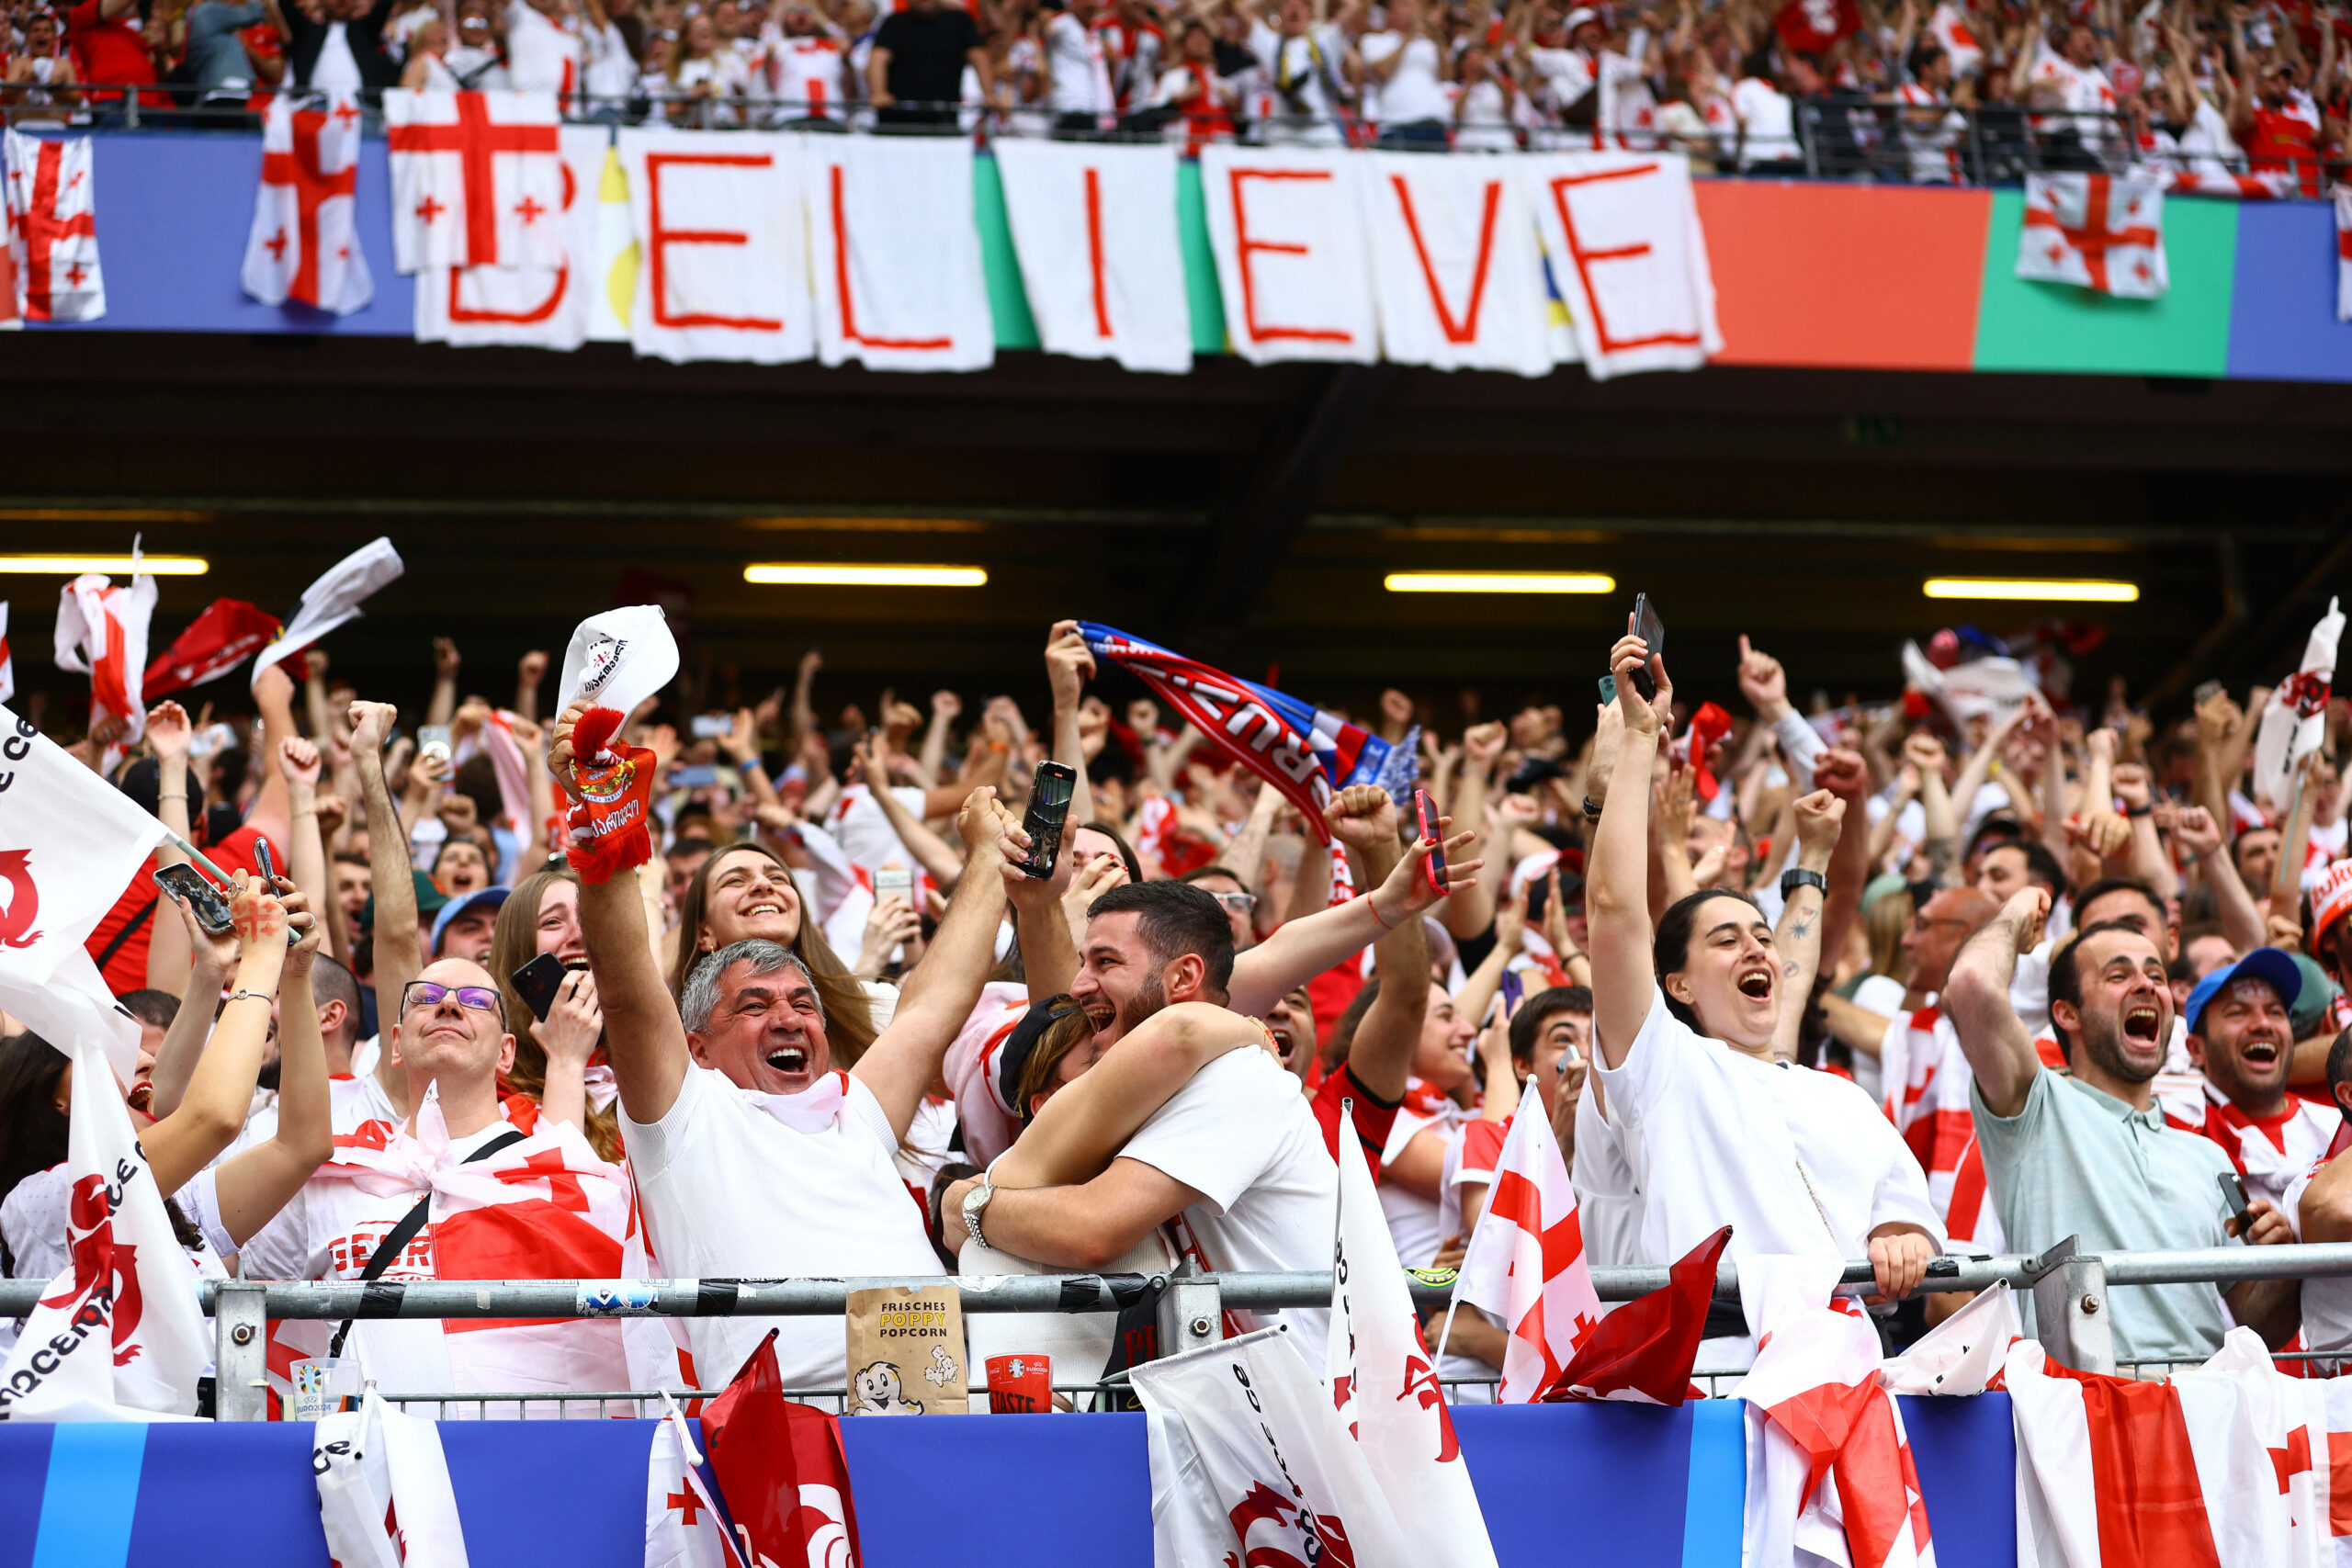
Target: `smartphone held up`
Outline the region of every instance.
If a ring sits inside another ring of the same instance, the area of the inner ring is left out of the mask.
[[[1048,761],[1038,763],[1023,826],[1031,841],[1029,854],[1017,864],[1031,878],[1049,878],[1054,873],[1076,780],[1075,771],[1062,763]]]

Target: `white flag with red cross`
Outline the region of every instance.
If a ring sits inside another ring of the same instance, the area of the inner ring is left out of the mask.
[[[2021,279],[2065,283],[2121,298],[2160,299],[2169,288],[2162,226],[2164,194],[2168,176],[2158,171],[2143,171],[2128,175],[2082,174],[2029,175],[2015,276]]]
[[[282,305],[289,299],[342,316],[359,310],[372,301],[374,285],[355,229],[356,164],[360,141],[360,114],[353,97],[337,94],[326,109],[296,109],[289,96],[274,96],[265,122],[261,176],[241,280],[249,295],[267,305]]]
[[[87,137],[62,140],[33,137],[10,129],[5,131],[6,191],[10,259],[15,276],[13,312],[27,321],[69,322],[95,321],[105,315],[105,298],[96,229],[92,141]]]
[[[393,228],[397,269],[408,275],[425,267],[480,266],[559,268],[567,264],[558,100],[552,92],[417,92],[391,90],[383,95],[393,195]]]
[[[1494,1568],[1496,1556],[1374,1182],[1349,1109],[1338,1134],[1339,1207],[1331,1323],[1326,1344],[1326,1371],[1337,1411],[1363,1452],[1417,1562],[1431,1568]]]
[[[153,578],[135,568],[130,584],[115,586],[104,573],[83,573],[63,587],[54,629],[54,661],[60,670],[91,675],[93,722],[101,714],[112,715],[123,723],[125,741],[137,740],[143,732],[145,711],[142,694],[150,624],[158,593]]]
[[[665,1392],[660,1400],[663,1415],[654,1425],[649,1452],[646,1493],[644,1568],[742,1568],[742,1560],[698,1468],[703,1455],[695,1435],[674,1401]]]
[[[1574,1188],[1540,1100],[1530,1094],[1513,1115],[1498,1161],[1489,1200],[1471,1236],[1456,1284],[1456,1300],[1496,1314],[1509,1328],[1499,1397],[1502,1403],[1532,1402],[1547,1389],[1601,1318],[1601,1307],[1589,1272]]]
[[[52,1040],[74,1064],[67,1166],[72,1182],[65,1225],[71,1262],[41,1296],[0,1372],[0,1420],[143,1419],[150,1416],[194,1416],[199,1381],[211,1357],[193,1263],[177,1242],[161,1193],[131,1127],[123,1098],[109,1080],[109,1061],[97,1042]]]

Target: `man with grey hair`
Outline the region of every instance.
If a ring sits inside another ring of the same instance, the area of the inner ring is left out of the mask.
[[[970,861],[928,953],[907,979],[892,1021],[847,1071],[835,1070],[822,1007],[807,969],[785,948],[760,940],[734,943],[701,961],[675,1008],[654,962],[635,878],[624,874],[582,886],[579,908],[619,1094],[620,1123],[642,1206],[645,1242],[656,1277],[927,1276],[943,1272],[893,1156],[956,1034],[978,1000],[1006,898],[999,869],[1019,830],[986,786],[966,799],[957,825]],[[786,1387],[842,1386],[846,1348],[838,1319],[777,1319],[776,1361]],[[687,1320],[692,1359],[676,1370],[690,1387],[728,1382],[773,1325],[752,1317],[705,1317]],[[549,762],[557,780],[572,787],[571,731],[584,707],[576,704],[555,726]]]

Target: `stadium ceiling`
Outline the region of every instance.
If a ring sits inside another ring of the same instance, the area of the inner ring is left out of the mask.
[[[1391,680],[1448,709],[1465,685],[1500,701],[1593,673],[1634,591],[1658,598],[1679,652],[1715,696],[1741,631],[1787,658],[1798,684],[1840,694],[1890,690],[1900,640],[1962,619],[2001,630],[2049,615],[2104,629],[2084,677],[2275,679],[2329,592],[2351,580],[2352,388],[2161,380],[1719,369],[1594,384],[1572,370],[1539,381],[1373,367],[1251,367],[1220,360],[1172,378],[1019,354],[976,376],[641,363],[615,349],[554,355],[360,341],[26,333],[0,356],[0,416],[14,439],[0,478],[0,540],[9,551],[146,548],[206,556],[212,571],[163,584],[162,635],[219,594],[284,612],[311,574],[366,537],[390,534],[411,570],[334,644],[341,668],[421,682],[425,637],[460,627],[472,670],[560,642],[579,613],[628,597],[663,597],[688,616],[696,664],[755,698],[814,643],[844,687],[940,678],[1029,693],[1048,621],[1083,615],[1352,702]],[[989,576],[975,589],[771,587],[742,581],[752,560],[975,565]],[[2094,578],[2136,583],[2136,604],[2044,608],[1926,600],[1928,577]],[[1384,578],[1405,570],[1603,572],[1618,591],[1600,597],[1386,593]],[[24,683],[54,589],[3,579]]]

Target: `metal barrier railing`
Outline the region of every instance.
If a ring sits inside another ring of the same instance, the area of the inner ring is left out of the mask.
[[[1108,1314],[1155,1297],[1161,1344],[1171,1353],[1220,1339],[1224,1310],[1265,1311],[1329,1306],[1333,1279],[1325,1271],[1204,1274],[1187,1268],[1165,1274],[651,1280],[200,1281],[200,1303],[216,1323],[216,1411],[220,1419],[262,1419],[266,1414],[268,1320],[834,1316],[845,1313],[849,1292],[881,1286],[957,1286],[966,1314]],[[1975,1292],[2005,1281],[2034,1301],[2037,1337],[2056,1359],[2081,1370],[2109,1373],[2119,1369],[2105,1297],[2110,1289],[2194,1282],[2217,1284],[2352,1275],[2352,1243],[2101,1254],[2083,1252],[2072,1237],[2039,1256],[1931,1259],[1922,1290]],[[621,1393],[403,1394],[402,1402],[447,1404],[611,1403],[642,1396]],[[1666,1286],[1670,1273],[1664,1266],[1592,1268],[1594,1290],[1603,1301],[1627,1301]],[[0,1318],[28,1313],[48,1285],[40,1280],[0,1280]],[[1424,1314],[1446,1306],[1447,1286],[1410,1277],[1408,1288]],[[1714,1299],[1734,1305],[1739,1301],[1737,1268],[1727,1260],[1717,1272]],[[1867,1260],[1851,1260],[1841,1270],[1841,1287],[1861,1291],[1875,1278]],[[1694,1375],[1719,1382],[1736,1372],[1706,1371]],[[803,1391],[837,1399],[838,1390]]]
[[[1908,184],[2016,185],[2030,174],[2076,171],[2120,173],[2134,165],[2172,173],[2221,174],[2224,169],[2211,154],[2142,150],[2130,117],[2109,111],[2057,110],[2008,104],[1919,107],[1862,93],[1841,93],[1793,101],[1793,141],[1779,144],[1706,134],[1680,138],[1660,131],[1626,137],[1629,147],[1686,151],[1714,165],[1717,174]],[[908,102],[880,111],[869,103],[634,91],[616,96],[571,95],[562,103],[564,119],[583,124],[664,124],[703,130],[801,129],[862,133],[1072,138],[1128,142],[1233,141],[1378,145],[1381,128],[1351,114],[1249,117],[1232,110],[1193,121],[1176,107],[1146,107],[1078,130],[1042,104],[1003,109],[972,103]],[[66,87],[0,84],[0,122],[122,129],[256,130],[261,120],[245,97],[181,84]],[[2314,156],[2285,162],[2293,189],[2321,192],[2352,178],[2352,161]],[[1590,131],[1554,128],[1531,131],[1484,124],[1471,127],[1483,145],[1501,138],[1534,149],[1584,144]],[[380,93],[360,94],[368,130],[380,130]],[[1444,152],[1447,142],[1415,141],[1410,150]]]

